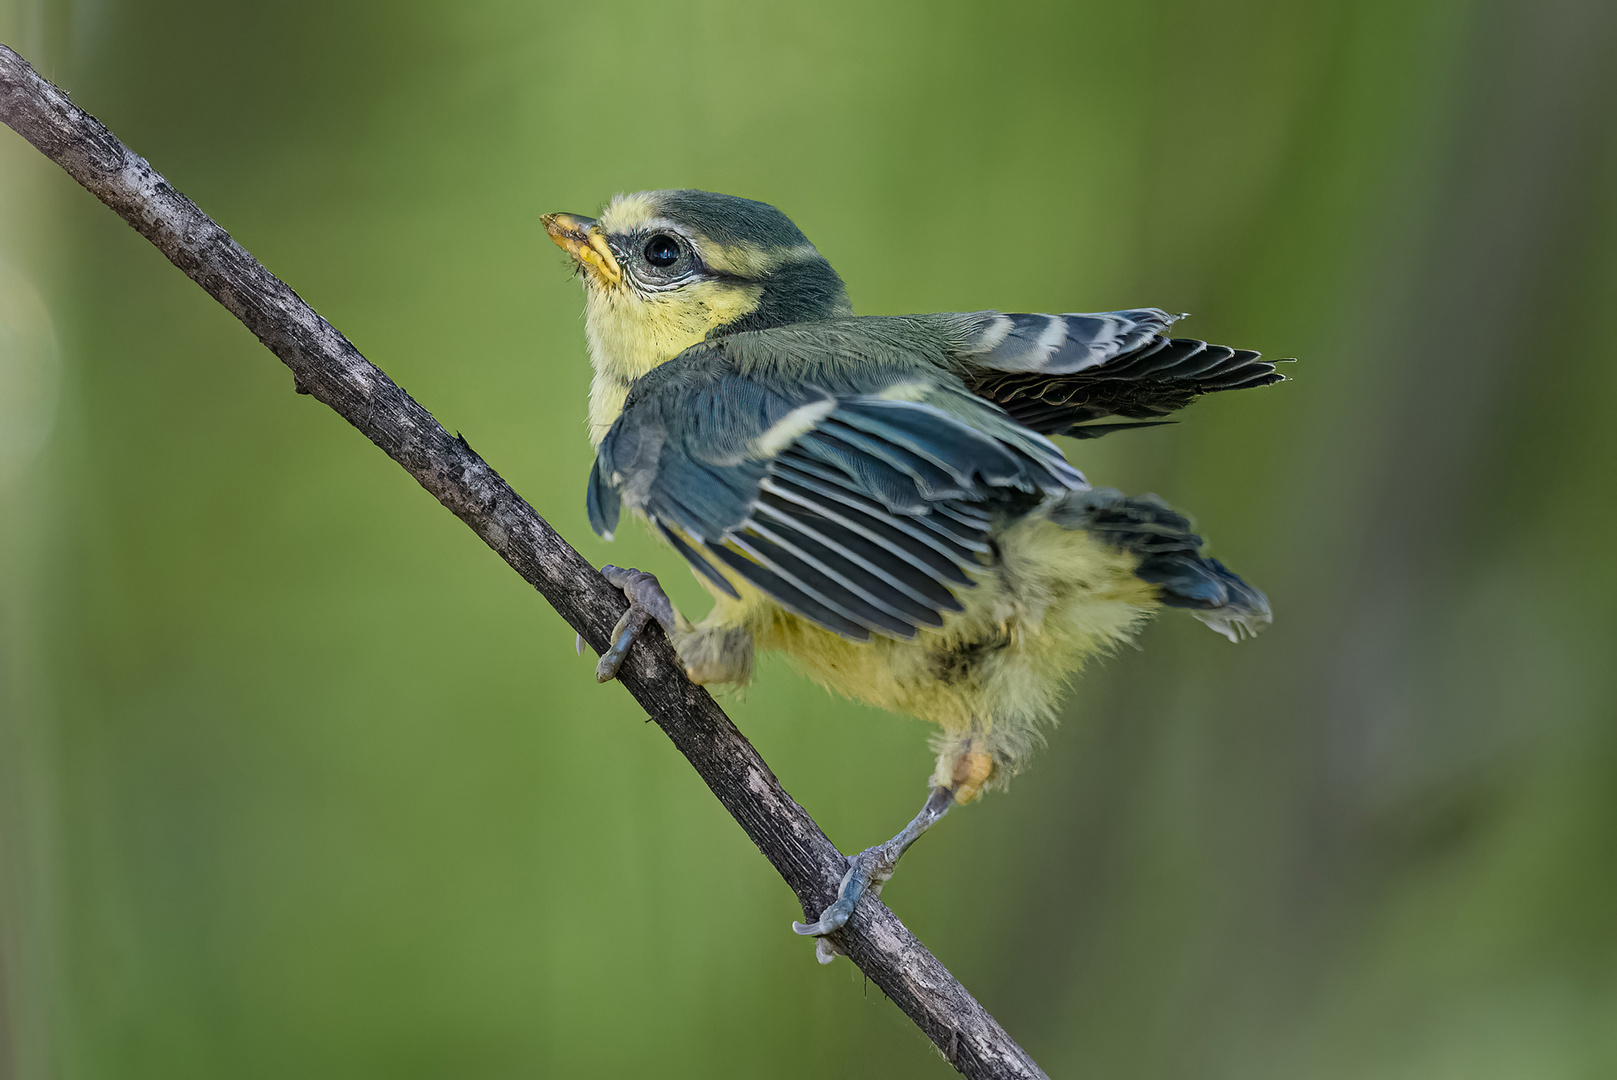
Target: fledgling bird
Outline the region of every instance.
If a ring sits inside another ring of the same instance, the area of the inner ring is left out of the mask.
[[[1160,606],[1182,607],[1234,641],[1271,621],[1267,599],[1202,550],[1189,522],[1157,498],[1091,488],[1048,436],[1088,438],[1153,422],[1207,392],[1267,385],[1283,378],[1255,353],[1167,335],[1177,317],[1153,308],[1094,314],[944,313],[895,317],[855,316],[839,274],[785,215],[765,203],[690,189],[616,195],[597,219],[558,213],[542,217],[550,237],[572,256],[585,287],[587,340],[594,369],[588,431],[598,453],[586,489],[591,527],[609,539],[626,503],[684,558],[717,602],[695,625],[676,611],[650,573],[607,566],[603,571],[632,601],[596,671],[601,682],[612,678],[638,633],[655,617],[697,683],[745,683],[757,648],[784,651],[808,676],[835,692],[938,724],[937,763],[922,812],[896,836],[851,858],[837,900],[799,933],[816,936],[822,963],[840,951],[825,936],[844,926],[864,892],[878,893],[905,849],[956,802],[967,803],[1017,772],[1053,715],[1065,683],[1087,658],[1125,643]]]

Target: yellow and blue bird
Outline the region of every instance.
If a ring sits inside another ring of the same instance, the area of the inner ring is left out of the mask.
[[[674,608],[651,573],[607,566],[603,572],[632,601],[596,671],[610,680],[638,634],[654,618],[673,642],[694,682],[746,683],[756,649],[779,650],[830,691],[938,724],[937,763],[922,812],[896,836],[851,858],[837,900],[799,933],[818,937],[822,963],[839,951],[825,936],[844,926],[864,892],[878,893],[905,849],[948,809],[1004,782],[1021,767],[1054,714],[1065,684],[1089,657],[1118,647],[1160,606],[1181,607],[1235,642],[1271,621],[1267,599],[1203,551],[1189,521],[1157,498],[1092,488],[1049,437],[1087,438],[1152,423],[1208,392],[1269,385],[1283,378],[1256,353],[1168,335],[1177,317],[1155,308],[1088,314],[947,313],[856,317],[839,274],[783,212],[761,202],[690,189],[616,195],[597,219],[558,213],[541,220],[583,277],[592,378],[588,431],[597,453],[586,491],[591,527],[610,539],[625,504],[681,555],[716,599],[710,614],[693,624]]]

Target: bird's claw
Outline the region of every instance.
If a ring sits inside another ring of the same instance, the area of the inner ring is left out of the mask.
[[[673,606],[654,575],[643,571],[608,565],[602,568],[602,573],[609,583],[622,590],[629,600],[630,606],[619,619],[612,632],[608,649],[601,655],[596,668],[596,681],[604,683],[615,677],[634,642],[650,620],[655,619],[666,633],[673,633],[677,618]]]
[[[910,846],[954,804],[954,788],[941,786],[931,789],[921,810],[909,824],[887,842],[866,849],[848,860],[848,867],[839,885],[837,898],[823,910],[815,923],[792,922],[793,930],[800,935],[816,937],[816,957],[820,964],[828,964],[838,955],[846,955],[846,950],[829,936],[846,926],[864,895],[879,897],[882,888],[892,876],[900,859]]]
[[[882,888],[896,869],[897,856],[887,843],[869,848],[848,860],[849,866],[840,883],[837,899],[824,909],[814,923],[793,922],[792,927],[798,935],[818,937],[816,953],[820,964],[830,963],[836,955],[845,955],[845,951],[825,937],[845,927],[863,896],[879,897]]]
[[[819,964],[824,965],[830,964],[838,955],[848,955],[847,950],[830,937],[823,936],[815,938],[816,950],[816,959]]]

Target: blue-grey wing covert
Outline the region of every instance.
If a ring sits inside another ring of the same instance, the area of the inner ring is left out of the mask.
[[[882,397],[879,376],[869,393],[833,393],[805,382],[776,384],[715,362],[704,349],[667,364],[638,382],[624,411],[600,446],[587,497],[592,527],[604,534],[615,528],[619,499],[645,514],[699,574],[733,597],[737,579],[765,592],[782,606],[849,639],[867,640],[873,633],[908,639],[921,627],[941,627],[945,613],[962,609],[954,593],[972,585],[971,570],[980,567],[996,517],[1087,486],[1051,443],[1011,423],[948,381],[930,389],[945,404]]]

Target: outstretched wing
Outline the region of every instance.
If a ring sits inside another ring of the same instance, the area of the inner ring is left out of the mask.
[[[966,332],[953,353],[956,370],[973,393],[998,405],[1020,423],[1042,434],[1084,438],[1142,424],[1126,423],[1082,425],[1111,415],[1146,421],[1178,410],[1203,393],[1267,385],[1285,378],[1255,352],[1166,335],[1178,316],[1150,308],[1105,313],[1056,315],[979,313],[961,328]]]
[[[701,347],[642,378],[599,449],[587,496],[592,526],[603,535],[615,528],[620,500],[644,514],[698,573],[732,596],[742,581],[766,593],[784,607],[840,635],[863,642],[873,634],[909,639],[922,627],[941,627],[945,612],[961,610],[955,592],[970,585],[997,514],[1020,512],[1048,497],[1087,487],[1053,444],[1017,426],[943,377],[919,383],[917,373],[872,372],[865,393],[848,393],[849,371],[818,381],[810,370],[791,382],[727,365],[718,350]],[[817,388],[818,382],[843,384],[839,393]]]

